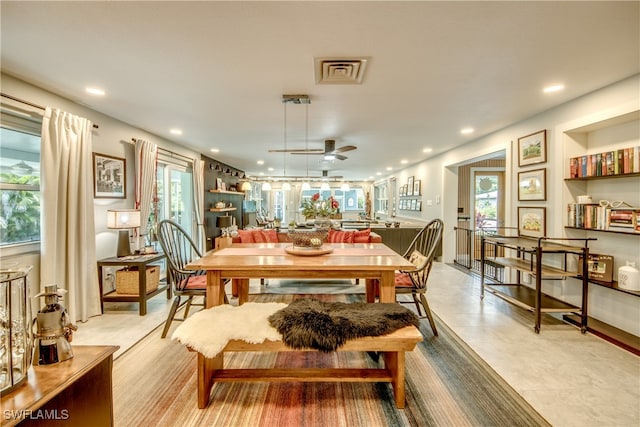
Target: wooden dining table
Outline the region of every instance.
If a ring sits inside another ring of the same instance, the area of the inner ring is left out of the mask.
[[[289,253],[293,247],[291,243],[256,243],[254,244],[235,244],[230,247],[208,252],[204,256],[189,263],[186,268],[194,270],[207,270],[207,285],[206,308],[224,304],[224,285],[227,279],[231,279],[238,290],[239,305],[247,301],[249,292],[249,280],[258,278],[297,279],[338,279],[365,278],[367,302],[374,302],[376,296],[374,290],[378,284],[380,302],[395,302],[394,274],[396,270],[412,270],[416,267],[403,257],[382,243],[343,244],[323,244],[324,253],[330,249],[330,253],[315,255],[300,250],[298,255]]]

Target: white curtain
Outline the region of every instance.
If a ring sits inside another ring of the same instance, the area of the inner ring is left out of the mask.
[[[135,209],[140,209],[140,234],[138,242],[138,248],[142,248],[145,244],[144,240],[148,232],[148,220],[152,205],[156,178],[156,167],[158,150],[157,145],[137,138],[135,146],[135,170],[136,174],[135,185]]]
[[[42,198],[41,285],[54,284],[68,291],[64,303],[72,321],[86,321],[89,317],[101,314],[99,289],[97,274],[95,239],[96,240],[94,211],[92,155],[92,124],[89,120],[47,107],[43,119],[41,145],[41,192]]]
[[[195,241],[201,253],[204,254],[206,250],[206,230],[203,223],[204,211],[204,160],[194,159],[193,164],[193,179],[194,197],[193,195],[195,217],[197,226],[196,231]]]

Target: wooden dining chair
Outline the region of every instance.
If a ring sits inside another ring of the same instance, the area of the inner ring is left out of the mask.
[[[175,298],[167,318],[161,337],[165,338],[173,320],[181,321],[187,318],[192,305],[204,305],[204,300],[206,296],[206,270],[187,270],[185,266],[193,260],[202,256],[193,240],[181,226],[172,220],[163,220],[158,225],[158,238],[167,260],[167,279],[175,294]],[[186,303],[183,319],[175,319],[176,311]],[[194,297],[202,297],[202,304],[193,304]],[[225,294],[225,302],[227,302]]]
[[[403,294],[411,294],[419,315],[422,316],[420,307],[424,308],[425,313],[435,336],[438,335],[436,326],[426,298],[427,282],[438,248],[441,242],[443,227],[443,221],[439,219],[435,219],[430,222],[421,230],[420,230],[407,249],[403,256],[416,266],[416,270],[410,271],[398,271],[395,275],[395,285],[396,295]]]

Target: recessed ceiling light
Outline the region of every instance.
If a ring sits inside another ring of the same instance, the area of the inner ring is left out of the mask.
[[[264,176],[264,172],[259,172],[259,175]]]
[[[257,163],[259,165],[263,165],[264,163],[264,161],[262,160],[258,160]]]
[[[402,164],[407,164],[408,162],[408,160],[407,159],[403,159],[399,162]]]
[[[174,129],[170,129],[170,133],[174,135],[182,135],[183,133],[183,131],[181,129],[173,128]]]
[[[380,176],[381,174],[381,172],[376,172],[376,175]]]
[[[427,148],[429,147],[425,148],[422,150],[424,154],[425,153],[429,153],[433,151],[433,149],[431,148]]]
[[[554,85],[546,87],[543,90],[544,93],[550,93],[560,91],[564,89],[566,87],[562,84],[556,84],[558,85]]]
[[[274,171],[274,168],[273,167],[269,167],[267,170],[271,172],[272,171]]]
[[[466,127],[466,128],[461,129],[460,133],[463,134],[470,134],[474,132],[474,129],[470,127]]]
[[[373,176],[369,176],[368,180],[369,179],[373,179],[374,177]]]
[[[388,166],[390,167],[386,167],[387,172],[388,171],[391,171],[392,169],[392,167]]]
[[[217,148],[212,148],[210,151],[214,153],[219,153],[220,150]]]
[[[93,87],[88,87],[84,90],[88,93],[92,95],[103,96],[105,95],[105,91],[101,89]]]

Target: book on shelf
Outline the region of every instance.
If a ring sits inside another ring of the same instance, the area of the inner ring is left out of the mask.
[[[589,154],[581,156],[569,158],[569,178],[575,178],[620,175],[635,173],[640,173],[640,146],[636,146],[599,153]]]
[[[635,225],[636,217],[636,210],[629,208],[612,208],[609,217],[609,228],[615,228],[634,229],[636,224]]]

